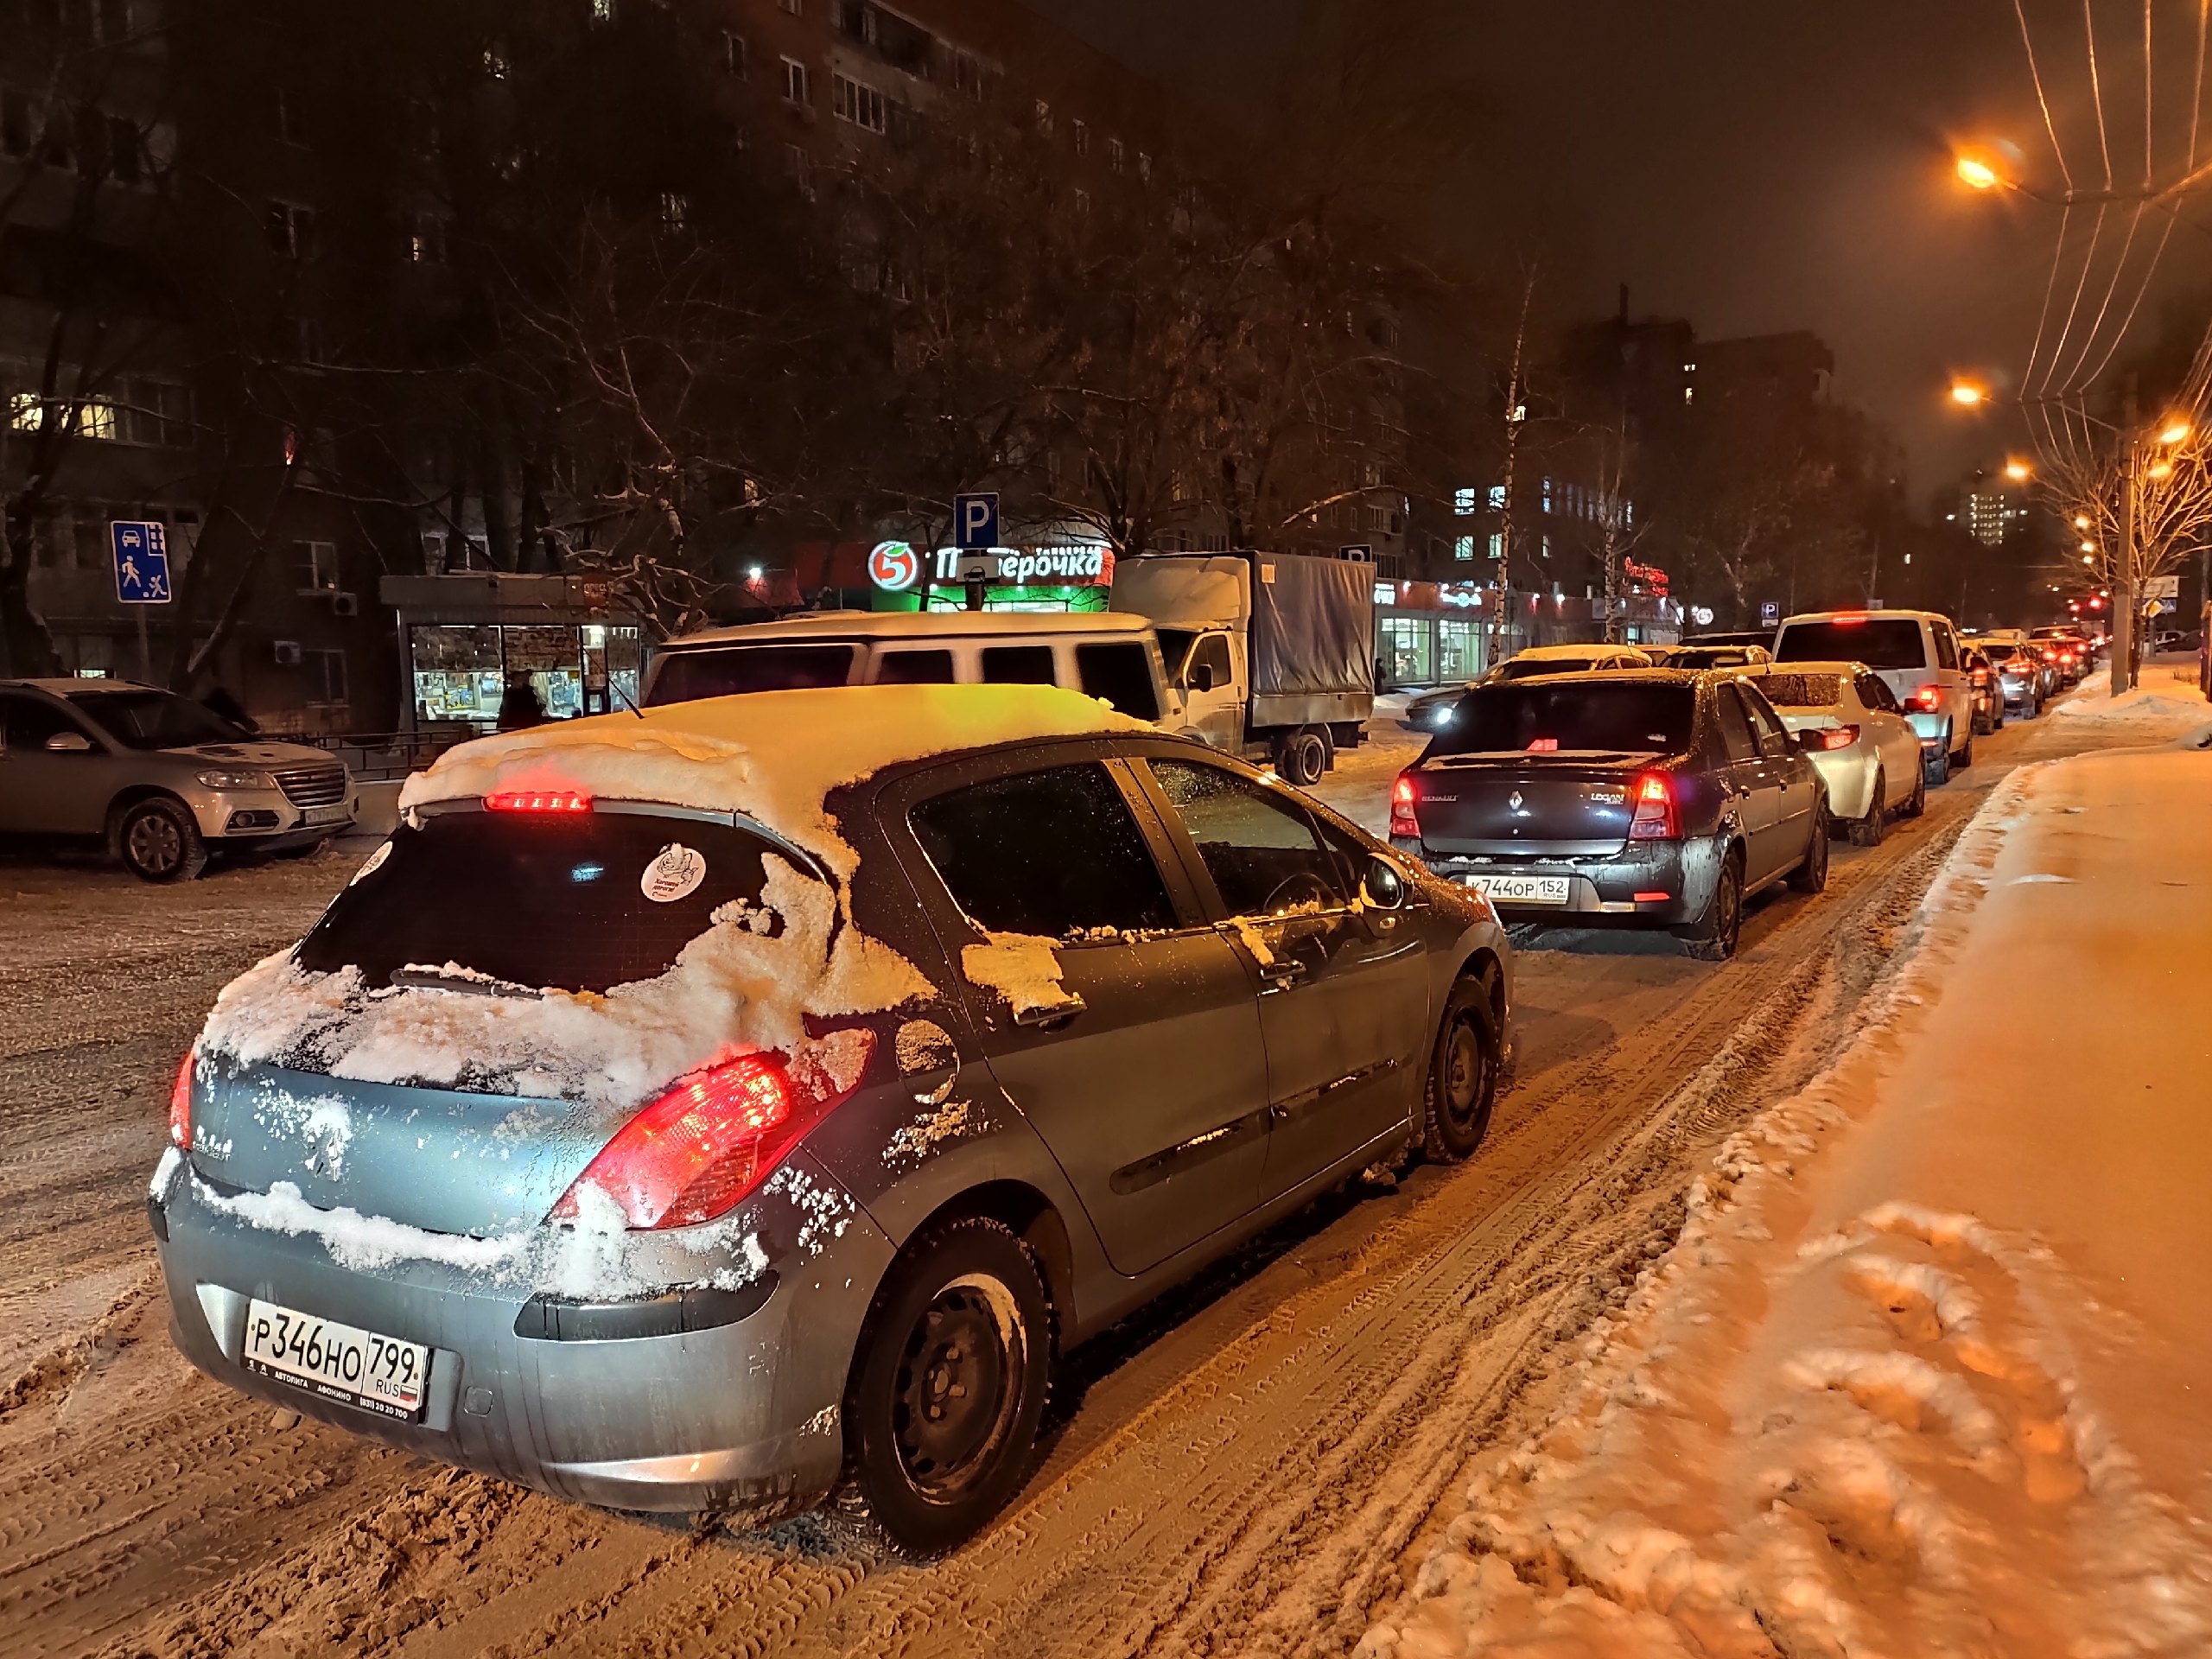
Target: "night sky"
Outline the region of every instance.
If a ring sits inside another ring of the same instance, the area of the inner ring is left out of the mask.
[[[1635,311],[1688,315],[1706,337],[1810,327],[1835,348],[1840,394],[1868,408],[1904,441],[1916,493],[2002,454],[2014,437],[2002,417],[1961,418],[1942,398],[1953,372],[2018,372],[2033,334],[2057,225],[2055,209],[1967,194],[1949,176],[1950,140],[2016,135],[2032,169],[2052,171],[2009,0],[1440,0],[1431,30],[1444,47],[1405,67],[1406,96],[1465,117],[1471,152],[1430,192],[1479,255],[1540,248],[1554,314],[1610,312],[1624,281]],[[1306,0],[1028,0],[1195,98],[1224,100],[1240,118],[1268,106]],[[2030,13],[2065,125],[2088,103],[2079,12],[2035,0]],[[2134,165],[2140,168],[2142,108],[2120,92],[2122,49],[2133,45],[2139,89],[2140,9],[2100,0],[2113,130],[2133,123]],[[2212,275],[2212,234],[2183,227],[2168,247],[2159,287],[2169,291]],[[2194,42],[2176,22],[2160,70],[2194,65]]]

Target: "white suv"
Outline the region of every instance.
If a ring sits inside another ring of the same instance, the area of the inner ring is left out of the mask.
[[[1951,620],[1939,613],[1914,611],[1837,611],[1790,616],[1780,626],[1774,650],[1775,663],[1855,661],[1866,664],[1889,686],[1919,738],[1929,784],[1946,783],[1952,769],[1971,765],[1974,732],[1973,689],[1970,676],[1961,664],[1958,637]]]

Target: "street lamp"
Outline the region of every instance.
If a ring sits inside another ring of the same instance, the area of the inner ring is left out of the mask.
[[[1953,402],[1961,407],[1977,407],[1988,401],[1989,395],[1986,388],[1975,383],[1961,379],[1953,383],[1949,394]]]
[[[2184,442],[2191,435],[2191,427],[2186,419],[2174,417],[2158,435],[2158,442],[2169,448]]]
[[[2154,480],[2162,480],[2171,475],[2173,469],[2172,464],[2170,461],[2161,460],[2153,463],[2146,468],[2147,476]]]
[[[1960,181],[1974,190],[1985,191],[1994,188],[2005,181],[2001,173],[1980,155],[1972,152],[1962,152],[1956,157],[1955,172]]]
[[[2005,478],[2014,482],[2025,482],[2032,476],[2032,469],[2026,461],[2018,459],[2009,460],[2004,470]]]

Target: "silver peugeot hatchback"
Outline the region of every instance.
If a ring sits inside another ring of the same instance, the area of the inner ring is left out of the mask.
[[[1024,1480],[1051,1366],[1069,1349],[1363,1167],[1414,1147],[1446,1160],[1474,1151],[1490,1115],[1510,1003],[1511,957],[1492,911],[1271,777],[1049,686],[907,686],[761,693],[565,723],[461,746],[406,785],[400,823],[304,939],[227,987],[180,1071],[149,1206],[182,1351],[228,1384],[416,1452],[590,1503],[759,1522],[837,1497],[893,1548],[924,1554],[957,1544],[998,1511]]]

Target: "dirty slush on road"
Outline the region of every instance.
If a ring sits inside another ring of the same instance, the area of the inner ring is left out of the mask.
[[[1747,923],[1743,955],[1717,969],[1682,961],[1662,941],[1580,938],[1523,956],[1517,1071],[1477,1160],[1344,1194],[1272,1236],[1070,1365],[1044,1459],[1008,1516],[950,1560],[917,1567],[854,1556],[810,1521],[745,1537],[594,1511],[416,1459],[237,1395],[194,1372],[173,1350],[141,1202],[160,1146],[168,1074],[221,983],[300,933],[351,867],[346,859],[246,872],[154,894],[101,872],[0,867],[13,925],[0,953],[0,1650],[9,1654],[383,1653],[1300,1654],[1345,1651],[1395,1599],[1440,1498],[1464,1485],[1470,1464],[1537,1420],[1575,1356],[1575,1339],[1676,1236],[1687,1186],[1720,1137],[1759,1105],[1801,1085],[1853,1029],[1877,977],[1913,937],[1917,904],[2001,764],[2082,746],[2051,725],[1995,741],[1970,785],[1934,797],[1928,818],[1878,849],[1838,859],[1828,895],[1768,903]]]

